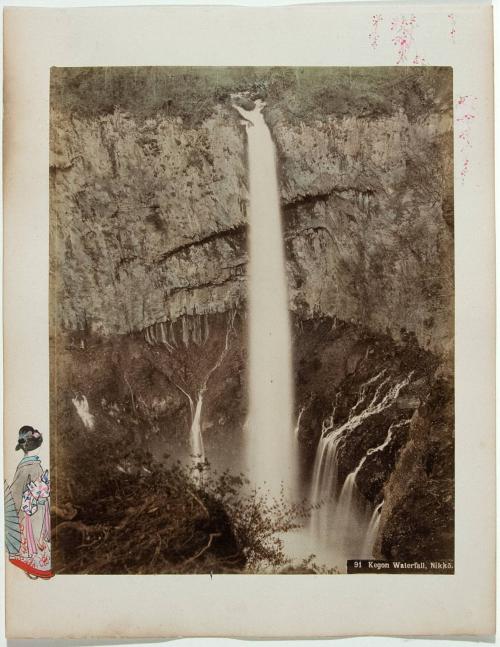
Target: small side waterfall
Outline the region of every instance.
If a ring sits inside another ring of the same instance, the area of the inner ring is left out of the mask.
[[[335,407],[331,416],[322,423],[322,431],[315,459],[311,495],[311,501],[314,506],[323,506],[313,513],[311,519],[311,528],[316,539],[328,537],[332,519],[330,514],[333,510],[333,502],[335,498],[338,478],[338,467],[337,452],[342,433],[332,433]]]
[[[77,395],[72,401],[77,413],[82,421],[84,425],[87,429],[92,430],[95,424],[95,420],[94,415],[90,412],[89,405],[87,399],[85,395]]]
[[[200,390],[198,392],[195,406],[193,400],[186,392],[181,389],[189,399],[191,412],[192,421],[190,431],[190,445],[192,458],[194,465],[205,463],[206,459],[201,422],[203,399],[205,393],[211,376],[221,365],[227,355],[230,345],[230,341],[234,323],[234,313],[232,313],[227,320],[225,343],[217,359],[203,379]],[[195,476],[195,480],[201,480],[201,474],[198,470]]]
[[[275,495],[279,495],[282,484],[287,492],[293,493],[297,485],[297,469],[296,442],[294,437],[291,350],[291,329],[289,317],[288,294],[275,150],[271,135],[262,113],[264,103],[257,101],[253,110],[246,110],[237,105],[233,105],[244,119],[248,138],[248,152],[250,199],[249,210],[249,268],[248,272],[249,326],[249,413],[247,427],[247,464],[251,481],[256,485],[263,485]]]
[[[374,545],[376,541],[380,524],[383,504],[383,501],[376,506],[371,517],[366,534],[361,554],[361,558],[373,558],[373,553]]]
[[[361,556],[361,550],[363,546],[370,513],[368,502],[358,489],[356,481],[357,476],[366,457],[365,456],[355,470],[347,476],[342,488],[335,510],[335,531],[343,551],[344,555]]]
[[[202,463],[205,462],[205,453],[201,427],[201,414],[203,402],[203,393],[200,393],[197,400],[196,405],[192,414],[192,423],[190,431],[190,441],[191,453],[194,459]]]
[[[306,408],[306,404],[300,408],[297,418],[296,424],[294,430],[294,434],[295,438],[298,438],[299,433],[300,429],[300,425],[302,416]]]
[[[189,431],[189,442],[191,461],[194,471],[194,479],[200,483],[203,471],[202,465],[206,462],[206,456],[202,428],[203,401],[211,376],[222,364],[229,350],[234,329],[235,311],[229,311],[225,314],[226,320],[226,329],[224,343],[216,355],[212,350],[213,363],[205,374],[198,374],[198,383],[186,384],[181,372],[173,370],[169,376],[170,381],[185,397],[189,404],[191,423]],[[166,322],[157,322],[144,329],[144,338],[149,346],[162,346],[171,354],[187,352],[193,344],[201,348],[208,340],[210,335],[208,319],[205,315],[184,315],[174,321]],[[175,331],[177,326],[177,336]]]
[[[409,423],[409,419],[390,424],[385,440],[378,446],[370,448],[354,470],[346,478],[341,488],[338,477],[338,451],[342,442],[348,442],[349,434],[371,416],[378,414],[387,409],[395,403],[401,390],[409,384],[412,374],[391,386],[389,377],[385,377],[385,371],[381,371],[362,385],[355,403],[349,413],[347,421],[335,428],[334,424],[335,408],[330,416],[323,422],[322,431],[316,454],[310,500],[315,507],[311,518],[310,529],[315,541],[322,547],[322,552],[331,554],[336,564],[345,568],[345,560],[372,556],[366,552],[372,549],[378,530],[381,506],[377,506],[379,512],[372,511],[368,502],[358,489],[356,479],[368,456],[384,450],[391,441],[395,430]],[[373,396],[368,395],[373,390]]]

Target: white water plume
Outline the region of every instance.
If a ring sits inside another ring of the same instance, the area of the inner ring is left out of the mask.
[[[190,441],[191,453],[194,464],[205,463],[206,457],[203,439],[201,421],[203,398],[207,388],[209,380],[212,375],[221,365],[228,352],[230,345],[230,340],[234,324],[234,313],[232,313],[229,318],[227,323],[224,348],[221,351],[216,361],[208,371],[203,380],[196,399],[196,406],[190,395],[182,389],[181,390],[189,398],[191,412],[192,422],[190,430]],[[199,473],[196,478],[200,477]]]
[[[294,430],[294,434],[295,438],[298,438],[298,436],[300,429],[300,424],[302,416],[306,408],[306,405],[303,405],[299,411],[297,418],[296,424]]]
[[[95,423],[95,419],[93,415],[90,411],[89,406],[87,399],[85,395],[77,395],[72,401],[77,413],[82,421],[85,427],[91,431],[94,427]]]
[[[195,460],[203,463],[205,460],[205,452],[201,428],[201,414],[203,402],[203,393],[200,393],[197,399],[196,405],[192,411],[192,423],[190,431],[190,441],[191,453]]]
[[[186,398],[189,404],[191,420],[189,435],[190,453],[194,468],[194,479],[200,482],[203,469],[199,466],[206,462],[206,456],[202,430],[203,401],[211,376],[222,364],[230,348],[230,342],[234,329],[235,311],[227,313],[226,330],[224,345],[213,364],[202,378],[197,389],[190,388],[182,378],[182,373],[173,374],[169,376],[169,380]],[[157,323],[145,329],[145,339],[149,345],[162,344],[170,353],[179,352],[175,347],[176,342],[172,325],[168,328],[166,323]],[[208,324],[205,317],[205,325],[203,330],[203,320],[199,317],[195,317],[188,323],[183,318],[182,325],[183,343],[187,346],[192,342],[198,345],[207,341],[209,331]]]
[[[409,424],[410,419],[400,421],[391,423],[389,427],[388,432],[382,444],[373,448],[369,448],[354,471],[349,474],[344,484],[340,498],[342,498],[342,494],[344,491],[356,486],[356,478],[368,457],[376,453],[383,451],[391,442],[395,430]]]
[[[357,477],[368,457],[383,451],[391,442],[395,430],[409,423],[409,419],[404,421],[394,422],[390,425],[385,440],[378,446],[368,449],[355,470],[348,475],[343,485],[335,511],[335,532],[342,537],[344,542],[352,551],[357,550],[357,555],[361,557],[366,544],[366,539],[371,521],[367,516],[369,512],[369,504],[359,490],[357,483]],[[371,553],[368,557],[372,557]]]
[[[263,485],[275,495],[279,495],[282,484],[287,492],[294,493],[297,487],[297,459],[292,416],[293,402],[291,349],[291,336],[288,301],[288,292],[275,151],[274,145],[262,111],[265,104],[256,100],[254,109],[246,110],[238,105],[233,106],[244,119],[248,138],[248,153],[250,200],[249,207],[249,267],[248,271],[249,307],[249,410],[246,447],[249,476],[254,485]]]
[[[367,529],[363,546],[360,557],[369,559],[374,557],[373,553],[374,549],[374,545],[377,539],[379,527],[382,513],[383,501],[376,506],[373,512]]]

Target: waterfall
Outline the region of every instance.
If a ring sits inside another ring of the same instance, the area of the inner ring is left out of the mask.
[[[334,406],[331,416],[322,423],[322,429],[314,464],[311,498],[311,502],[315,507],[323,506],[312,513],[311,526],[317,539],[326,537],[331,526],[331,519],[330,514],[333,510],[333,502],[335,498],[338,476],[338,467],[337,452],[342,433],[332,433],[335,410]]]
[[[191,402],[192,410],[192,422],[190,432],[190,443],[191,453],[195,462],[205,462],[205,455],[204,446],[201,428],[201,414],[203,402],[203,393],[201,392],[198,397],[195,408]]]
[[[228,314],[226,326],[225,342],[215,362],[207,372],[202,382],[196,398],[196,406],[190,394],[178,384],[174,383],[177,388],[188,398],[192,419],[190,431],[190,445],[192,461],[195,467],[206,461],[201,422],[203,399],[205,393],[210,379],[212,375],[221,365],[229,351],[231,336],[234,330],[234,323],[235,313]],[[197,481],[201,481],[202,470],[196,470],[194,476]]]
[[[72,402],[76,410],[76,411],[83,423],[86,428],[91,430],[94,428],[95,420],[94,415],[90,413],[89,405],[87,399],[85,395],[77,396],[71,400]]]
[[[300,429],[300,424],[302,416],[306,408],[306,404],[302,406],[298,414],[296,424],[294,430],[294,434],[295,438],[298,438],[299,433]]]
[[[182,378],[182,374],[170,373],[169,380],[185,397],[189,404],[191,419],[191,424],[189,432],[189,439],[191,462],[194,469],[194,479],[200,482],[202,469],[198,469],[206,460],[201,421],[202,416],[203,400],[211,376],[221,365],[227,355],[234,330],[235,311],[227,311],[226,316],[226,330],[224,344],[205,375],[198,375],[200,381],[197,388],[192,385],[188,387]],[[157,322],[144,329],[144,340],[151,346],[161,345],[167,349],[169,353],[183,352],[179,349],[175,333],[175,325],[177,321],[181,329],[182,344],[188,349],[192,343],[199,346],[208,341],[210,330],[207,316],[196,314],[192,315],[183,315],[174,321]]]
[[[364,544],[367,526],[369,522],[369,503],[361,493],[358,488],[356,481],[357,476],[366,457],[365,456],[354,471],[348,475],[343,485],[335,510],[335,531],[338,543],[342,550],[343,555],[347,558],[352,558],[359,557]]]
[[[334,426],[335,406],[330,416],[323,423],[314,465],[310,500],[315,508],[311,517],[310,528],[312,535],[325,552],[329,552],[338,565],[345,567],[345,560],[359,558],[365,553],[370,542],[372,548],[374,542],[369,537],[370,532],[375,538],[378,530],[377,517],[371,514],[369,503],[358,489],[356,479],[368,456],[384,450],[391,441],[395,430],[409,423],[409,419],[391,423],[384,441],[378,446],[369,448],[357,466],[346,478],[341,489],[338,477],[338,451],[342,442],[348,442],[350,433],[370,417],[380,413],[393,405],[396,401],[401,390],[409,384],[413,373],[392,385],[384,370],[362,384],[355,403],[352,407],[345,422],[338,427]]]
[[[251,481],[256,485],[264,485],[274,494],[279,494],[282,483],[288,492],[295,492],[298,471],[293,419],[293,399],[291,349],[291,335],[288,304],[288,293],[275,150],[271,135],[262,113],[264,102],[256,101],[254,110],[245,110],[239,106],[233,105],[245,120],[248,144],[250,202],[249,207],[249,259],[248,282],[249,320],[249,410],[246,442],[247,464]]]
[[[383,500],[380,504],[375,507],[366,532],[365,540],[363,545],[361,557],[364,558],[373,558],[373,551],[375,542],[377,538],[380,522],[383,504]]]

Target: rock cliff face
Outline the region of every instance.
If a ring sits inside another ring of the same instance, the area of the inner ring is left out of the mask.
[[[279,86],[252,84],[249,90],[267,98],[266,119],[276,142],[293,327],[296,404],[304,491],[308,492],[314,456],[324,420],[334,412],[336,426],[347,420],[364,384],[382,371],[394,381],[411,378],[389,409],[359,425],[345,440],[339,450],[339,474],[344,480],[370,449],[382,444],[392,423],[399,429],[384,449],[367,458],[356,484],[371,505],[385,500],[376,550],[381,557],[449,558],[453,551],[453,217],[452,118],[451,97],[440,98],[431,81],[418,110],[394,99],[388,108],[371,111],[376,100],[369,98],[363,110],[336,110],[316,103],[314,112],[297,114],[291,101],[277,100]],[[83,425],[70,401],[78,394],[85,395],[98,427],[116,438],[125,425],[129,447],[146,443],[153,454],[188,455],[188,432],[193,420],[192,403],[220,353],[231,318],[231,349],[208,381],[201,424],[209,460],[221,468],[241,469],[240,442],[246,415],[246,242],[248,199],[245,131],[225,91],[203,104],[203,114],[194,122],[169,107],[140,115],[117,102],[103,114],[82,114],[67,109],[54,98],[51,115],[51,209],[54,312],[53,336],[58,339],[54,367],[60,383],[53,404],[53,419],[64,438]],[[70,497],[71,485],[62,475],[57,482],[62,497]]]
[[[244,132],[230,108],[220,108],[196,129],[183,126],[180,118],[150,118],[142,124],[120,111],[91,121],[52,114],[52,208],[60,222],[55,251],[62,271],[57,297],[62,327],[72,330],[86,325],[105,334],[138,331],[160,321],[177,319],[180,315],[222,311],[240,304],[245,298],[247,199]],[[447,356],[451,353],[453,274],[452,188],[451,179],[452,122],[449,113],[432,115],[424,121],[411,124],[404,114],[382,119],[346,118],[296,125],[275,109],[268,115],[277,143],[289,265],[291,308],[305,318],[318,314],[333,316],[399,337],[402,328],[414,332],[422,346]]]
[[[318,313],[356,322],[375,331],[387,332],[399,340],[402,329],[414,332],[422,346],[448,356],[452,351],[451,337],[453,279],[452,182],[452,118],[450,114],[434,114],[413,123],[403,114],[378,119],[333,117],[310,124],[292,125],[274,111],[270,114],[278,147],[282,180],[282,195],[287,231],[292,307],[306,317]]]
[[[244,133],[232,111],[214,107],[214,114],[196,128],[184,126],[180,117],[169,118],[158,116],[139,121],[118,109],[111,115],[88,119],[53,112],[51,118],[53,148],[51,152],[51,209],[57,216],[58,229],[55,239],[55,253],[59,267],[57,289],[58,317],[62,328],[69,330],[88,328],[102,334],[122,334],[141,330],[157,322],[177,319],[180,315],[223,311],[240,303],[244,295],[246,212],[247,199]]]

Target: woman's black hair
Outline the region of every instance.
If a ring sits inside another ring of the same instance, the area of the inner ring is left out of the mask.
[[[18,442],[15,449],[17,450],[22,449],[26,453],[33,450],[38,448],[42,444],[43,440],[42,435],[39,431],[28,425],[23,425],[19,430],[18,438]]]

